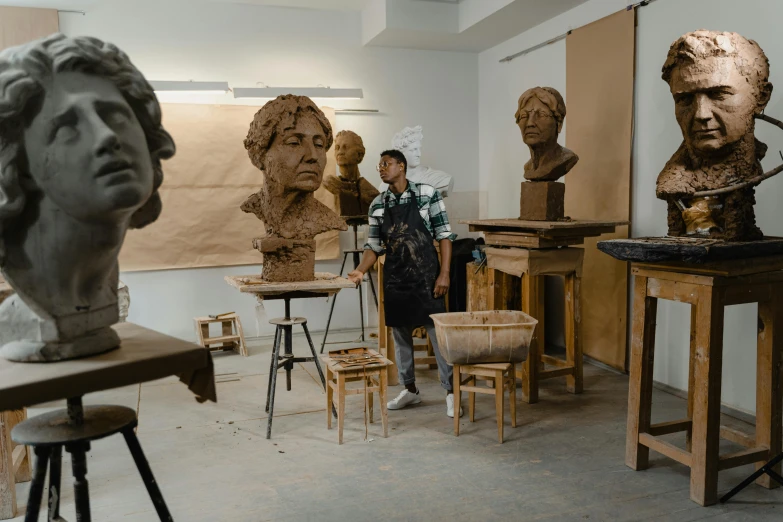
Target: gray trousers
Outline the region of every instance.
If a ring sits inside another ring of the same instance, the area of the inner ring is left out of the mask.
[[[404,385],[413,384],[415,381],[414,362],[414,350],[412,333],[417,328],[411,327],[392,327],[393,338],[395,345],[396,361],[398,369],[399,381]],[[432,326],[426,326],[427,333],[432,343],[436,358],[441,386],[448,391],[452,391],[452,384],[453,370],[452,366],[448,364],[441,354],[439,349],[434,325]]]

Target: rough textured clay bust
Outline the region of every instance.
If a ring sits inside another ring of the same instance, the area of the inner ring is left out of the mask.
[[[707,213],[716,226],[711,232],[712,237],[744,241],[760,239],[764,236],[754,222],[755,186],[746,187],[708,201],[691,197],[695,192],[724,188],[750,179],[763,173],[760,162],[768,147],[755,139],[755,116],[763,111],[771,96],[772,86],[769,82],[769,62],[759,45],[735,33],[717,32],[701,30],[684,35],[672,45],[663,68],[663,79],[668,83],[675,102],[675,114],[684,138],[683,143],[666,165],[657,180],[657,197],[667,200],[669,236],[685,235],[687,227],[703,219]]]
[[[345,130],[338,133],[335,138],[335,151],[336,161],[340,171],[339,176],[329,176],[324,181],[324,185],[336,198],[341,217],[366,221],[370,204],[380,192],[360,175],[359,166],[365,155],[365,149],[362,138],[351,130]]]
[[[565,175],[575,166],[579,159],[575,153],[557,143],[558,136],[561,131],[566,114],[566,107],[563,99],[558,91],[550,87],[535,87],[524,92],[519,99],[515,118],[522,134],[524,143],[529,146],[531,158],[524,166],[526,180],[534,181],[555,181]]]
[[[315,235],[332,230],[347,230],[346,223],[330,209],[315,199],[314,193],[321,185],[326,164],[326,153],[333,143],[332,129],[325,115],[309,98],[303,96],[283,95],[267,103],[256,113],[244,143],[253,164],[264,172],[264,184],[259,192],[249,197],[240,207],[243,211],[255,214],[265,224],[266,236],[254,240],[254,247],[264,254],[262,278],[268,281],[306,281],[314,279]]]
[[[406,127],[395,135],[392,140],[392,148],[403,152],[408,162],[406,178],[415,182],[430,185],[437,189],[443,197],[447,197],[453,190],[453,177],[445,172],[426,167],[421,165],[421,146],[423,138],[423,130],[420,125],[413,127]],[[386,190],[388,186],[383,183],[378,187],[382,190]]]
[[[162,209],[157,190],[163,179],[161,160],[174,156],[174,143],[161,125],[161,110],[152,89],[122,51],[96,39],[55,35],[0,53],[0,268],[16,293],[0,305],[0,355],[16,361],[53,361],[96,354],[119,346],[119,338],[110,326],[118,321],[118,255],[128,228],[140,228],[156,220]]]

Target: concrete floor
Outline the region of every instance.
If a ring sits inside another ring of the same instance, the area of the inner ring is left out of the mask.
[[[139,409],[139,437],[175,520],[193,522],[287,520],[293,521],[438,520],[669,520],[673,521],[716,520],[780,521],[783,514],[783,491],[751,486],[727,505],[702,508],[689,500],[689,469],[653,452],[651,469],[637,473],[624,466],[627,378],[589,365],[585,366],[585,393],[579,396],[567,394],[563,380],[546,381],[538,405],[518,404],[518,427],[512,430],[507,412],[506,443],[498,444],[492,396],[478,396],[476,423],[462,419],[460,437],[453,437],[452,421],[445,414],[445,396],[437,381],[437,370],[417,372],[424,403],[409,409],[390,413],[390,437],[383,439],[380,422],[372,426],[365,442],[361,396],[348,397],[345,444],[338,447],[336,429],[326,430],[325,399],[313,364],[299,365],[293,373],[293,391],[285,392],[284,372],[279,380],[272,440],[265,440],[266,418],[264,410],[270,346],[253,348],[250,359],[231,354],[215,354],[219,403],[199,405],[184,385],[171,379],[86,396],[86,404],[119,404]],[[158,520],[121,436],[94,442],[88,463],[94,521],[144,522]],[[684,400],[656,390],[654,422],[684,417]],[[753,471],[750,465],[720,473],[720,492],[726,492]],[[61,515],[74,521],[72,490],[64,489]],[[26,504],[28,484],[16,486],[21,510]],[[295,352],[305,354],[303,339],[296,339]],[[69,465],[66,455],[63,480],[70,481]],[[56,405],[30,409],[32,416]],[[743,428],[741,422],[726,418],[724,423]],[[401,389],[395,386],[388,391],[393,398]],[[683,445],[683,435],[672,440]]]

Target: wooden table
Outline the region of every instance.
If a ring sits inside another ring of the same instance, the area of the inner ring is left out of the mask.
[[[161,334],[131,323],[124,323],[113,326],[123,342],[120,348],[94,357],[51,363],[20,363],[0,359],[0,411],[6,420],[11,412],[37,404],[80,396],[90,393],[159,379],[172,375],[178,375],[200,399],[216,400],[212,360],[208,351],[194,344]],[[15,493],[13,467],[9,470],[6,466],[9,452],[20,453],[11,449],[10,422],[5,430],[0,430],[0,503],[10,511],[15,511]],[[16,416],[14,423],[20,419]]]
[[[715,504],[718,499],[718,471],[755,463],[757,468],[783,451],[783,307],[783,255],[697,264],[677,262],[653,263],[631,263],[634,280],[632,341],[626,452],[626,464],[634,470],[648,469],[650,448],[690,468],[690,499],[703,506]],[[756,387],[756,432],[753,436],[720,426],[720,408],[724,318],[724,306],[758,302],[757,378]],[[687,418],[655,424],[651,422],[655,330],[658,298],[691,304],[691,324]],[[744,446],[744,450],[724,455],[718,454],[721,437]],[[661,436],[685,431],[686,449],[678,448]],[[766,488],[775,488],[778,484],[765,475],[756,482]],[[780,463],[774,469],[780,473]]]
[[[468,224],[471,232],[483,232],[487,246],[514,250],[517,267],[507,263],[502,270],[490,265],[486,270],[486,297],[469,296],[468,303],[484,303],[487,310],[505,309],[516,296],[521,302],[521,310],[539,320],[529,351],[528,358],[515,375],[522,381],[524,401],[532,404],[537,402],[540,381],[551,378],[566,377],[568,390],[572,393],[582,393],[582,364],[583,352],[581,336],[581,284],[583,249],[574,246],[583,244],[585,238],[614,232],[616,227],[628,223],[624,221],[573,220],[567,221],[528,221],[516,219],[490,219],[486,220],[461,220],[460,224]],[[548,275],[562,276],[565,281],[565,326],[566,360],[545,355],[545,291],[544,278]],[[506,287],[512,281],[519,281],[520,292]],[[515,271],[519,279],[512,279],[507,275]],[[468,284],[469,289],[475,289],[475,284]]]

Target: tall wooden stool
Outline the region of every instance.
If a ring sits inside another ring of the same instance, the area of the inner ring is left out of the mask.
[[[373,423],[373,393],[378,392],[382,416],[383,436],[388,438],[387,391],[387,367],[393,363],[373,350],[366,348],[353,348],[333,351],[323,357],[326,368],[327,408],[327,428],[332,429],[332,410],[335,403],[337,404],[338,434],[338,443],[343,444],[343,433],[345,414],[345,399],[347,395],[365,394],[365,427],[369,417],[369,423]],[[347,389],[346,382],[362,382],[363,388]]]
[[[783,256],[775,256],[700,264],[670,263],[631,263],[634,277],[633,323],[626,453],[626,464],[634,470],[643,470],[649,466],[649,453],[651,449],[690,467],[690,499],[704,507],[717,503],[718,471],[753,463],[759,467],[783,450],[783,394],[781,373],[783,366]],[[756,437],[720,426],[721,381],[725,306],[758,302]],[[688,402],[687,418],[651,425],[651,413],[656,316],[658,298],[692,304]],[[721,437],[743,445],[747,449],[727,455],[719,455],[719,442]],[[683,450],[663,440],[659,436],[685,431],[687,449]],[[756,482],[767,489],[778,485],[766,474]],[[779,462],[774,468],[780,472]]]
[[[583,352],[580,332],[581,316],[581,280],[584,252],[582,248],[530,249],[520,248],[487,248],[487,310],[502,309],[502,303],[495,299],[504,292],[499,288],[501,281],[508,281],[504,274],[512,274],[521,277],[521,310],[539,321],[530,346],[528,358],[516,372],[517,378],[521,379],[524,398],[530,404],[538,402],[540,381],[566,376],[567,391],[579,395],[583,390]],[[545,276],[560,276],[564,277],[565,319],[564,337],[566,346],[566,358],[562,359],[544,354],[545,342]]]
[[[245,342],[242,326],[238,314],[231,313],[205,317],[197,317],[194,319],[198,338],[198,343],[203,347],[213,351],[217,350],[228,351],[232,350],[247,358],[248,354]],[[221,323],[222,335],[215,337],[210,337],[209,326],[214,323]]]
[[[32,453],[30,448],[23,445],[18,445],[11,440],[11,431],[18,424],[26,419],[26,410],[16,410],[0,412],[0,521],[17,517],[17,506],[15,488],[15,483],[29,482],[32,477],[31,473]]]
[[[511,419],[511,424],[514,429],[517,425],[516,416],[516,379],[515,364],[509,363],[487,363],[483,364],[463,365],[453,364],[454,380],[455,414],[454,419],[454,430],[455,436],[459,436],[459,409],[461,405],[461,391],[467,391],[469,404],[469,421],[474,423],[475,405],[475,393],[495,395],[495,402],[499,442],[502,444],[504,439],[504,394],[507,389],[509,396]],[[494,384],[493,388],[479,387],[476,384],[477,377],[493,379]],[[468,375],[466,379],[462,381],[462,375]]]

